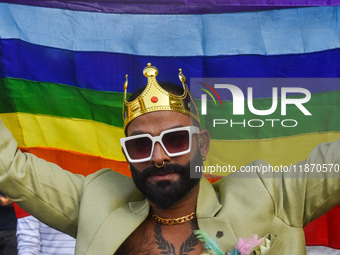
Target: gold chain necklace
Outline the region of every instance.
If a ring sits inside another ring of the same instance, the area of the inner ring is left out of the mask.
[[[157,222],[161,224],[167,225],[171,225],[182,224],[188,222],[192,220],[196,217],[196,215],[195,211],[190,214],[182,217],[169,219],[163,218],[160,217],[153,212],[151,212],[151,217]]]

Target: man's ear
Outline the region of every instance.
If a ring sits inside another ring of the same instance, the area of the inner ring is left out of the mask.
[[[205,129],[201,131],[200,132],[198,135],[198,144],[203,161],[204,160],[206,160],[209,149],[210,143],[210,135],[208,130]]]

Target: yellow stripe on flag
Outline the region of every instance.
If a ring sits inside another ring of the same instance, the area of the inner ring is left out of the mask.
[[[4,114],[0,114],[0,117],[4,122],[6,126],[12,133],[19,145],[17,146],[23,146],[24,142],[23,134],[22,129],[20,125],[18,117],[18,113],[6,113]]]
[[[18,141],[20,147],[50,147],[73,151],[119,161],[125,161],[125,158],[121,150],[119,139],[124,136],[123,130],[124,129],[93,121],[80,119],[76,119],[21,113],[12,113],[8,114],[0,114],[0,116]],[[21,129],[16,126],[17,122],[13,122],[16,116],[18,118]],[[19,138],[23,136],[23,140]]]
[[[18,141],[20,147],[49,147],[78,152],[86,154],[119,161],[126,161],[121,149],[119,139],[124,136],[123,129],[94,121],[79,119],[75,119],[20,113],[10,113],[8,114],[0,114],[0,116]],[[207,162],[205,160],[205,165],[233,166],[238,169],[243,166],[257,159],[261,159],[275,166],[285,165],[289,165],[305,159],[314,147],[318,144],[324,142],[331,142],[340,138],[340,132],[327,132],[323,133],[312,133],[286,137],[282,137],[270,139],[248,140],[211,140],[210,149]]]
[[[260,159],[265,161],[275,166],[281,166],[279,165],[287,166],[291,164],[294,164],[307,158],[312,149],[317,145],[324,142],[332,142],[335,140],[340,139],[340,132],[326,132],[324,133],[312,133],[286,137],[282,137],[270,139],[250,140],[212,140],[211,143],[207,162],[206,160],[204,166],[217,166],[217,164],[222,167],[234,166],[237,169],[255,160]],[[214,173],[217,175],[223,175],[223,173]]]

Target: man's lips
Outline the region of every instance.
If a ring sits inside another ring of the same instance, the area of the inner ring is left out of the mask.
[[[153,181],[171,180],[173,180],[175,176],[179,175],[178,174],[171,171],[168,171],[164,172],[159,172],[151,174],[150,174],[148,178]]]

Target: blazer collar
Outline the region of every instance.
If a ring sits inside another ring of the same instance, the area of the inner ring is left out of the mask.
[[[149,213],[150,206],[146,199],[140,201],[130,202],[124,206],[112,212],[103,223],[97,233],[86,254],[95,254],[99,250],[103,251],[103,254],[112,254],[127,237],[145,220]],[[209,229],[215,229],[224,222],[214,217],[222,207],[218,200],[217,194],[211,184],[204,177],[200,182],[200,186],[197,204],[197,215],[199,226],[209,234],[217,234]],[[225,238],[221,238],[221,241]]]
[[[197,207],[197,218],[207,218],[214,217],[222,207],[218,199],[217,193],[215,191],[213,187],[206,178],[202,178],[200,182],[200,187],[198,196]]]
[[[231,247],[235,246],[237,242],[237,238],[230,223],[226,213],[222,213],[222,209],[224,209],[219,201],[219,195],[207,179],[203,178],[200,183],[200,186],[197,204],[197,220],[199,229],[207,233],[208,236],[216,241],[221,249],[225,252]]]
[[[145,199],[140,201],[129,202],[129,206],[131,211],[134,213],[138,213],[142,211],[146,208],[149,207],[149,204],[147,200]]]

